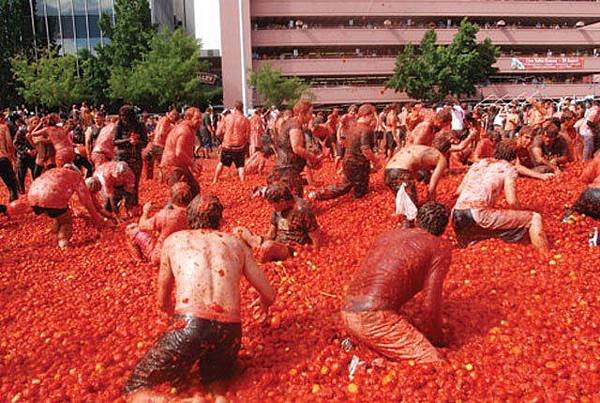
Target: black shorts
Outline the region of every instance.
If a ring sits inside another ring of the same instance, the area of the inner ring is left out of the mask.
[[[188,316],[177,316],[176,318],[185,322],[185,327],[166,331],[138,363],[123,389],[126,394],[141,388],[150,388],[155,385],[165,382],[181,382],[190,371],[194,364],[198,363],[202,383],[206,384],[217,380],[229,378],[233,375],[237,355],[241,345],[241,323],[227,323]]]
[[[340,141],[337,141],[335,145],[336,152],[336,156],[340,158],[344,158],[346,151],[345,147],[342,145]]]
[[[394,150],[397,146],[397,144],[391,131],[389,131],[385,133],[385,138],[386,142],[385,147],[386,150]]]
[[[395,195],[403,184],[406,185],[405,189],[407,193],[416,206],[418,201],[417,193],[414,176],[411,171],[405,169],[399,168],[387,168],[384,172],[384,182],[390,189]]]
[[[68,211],[68,208],[56,209],[58,208],[49,208],[36,206],[32,206],[32,208],[33,212],[37,215],[45,214],[47,215],[51,218],[56,218],[64,214]]]
[[[466,248],[470,243],[493,238],[501,239],[506,242],[513,243],[518,242],[523,239],[528,232],[528,228],[524,227],[505,229],[494,229],[484,228],[477,224],[474,219],[470,209],[453,210],[452,215],[452,223],[460,248]]]
[[[245,149],[239,150],[231,150],[223,148],[221,152],[220,161],[224,166],[229,167],[234,163],[236,168],[243,168],[245,159]]]
[[[600,188],[595,188],[587,187],[582,193],[577,201],[573,206],[573,210],[579,213],[584,214],[595,219],[600,219]]]

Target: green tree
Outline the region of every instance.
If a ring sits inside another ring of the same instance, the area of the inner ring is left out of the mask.
[[[26,57],[33,60],[35,52],[34,43],[34,37],[31,22],[31,14],[29,0],[0,0],[0,81],[3,87],[0,93],[0,110],[4,106],[12,105],[21,101],[19,98],[15,83],[12,76],[11,65],[11,58],[18,56]]]
[[[480,43],[476,43],[477,26],[463,19],[458,31],[450,45],[446,46],[436,45],[437,37],[434,30],[428,31],[424,36],[418,48],[409,43],[397,57],[393,76],[386,84],[386,88],[391,88],[397,91],[404,91],[412,98],[435,102],[442,100],[448,95],[474,95],[476,91],[476,85],[484,83],[490,75],[494,74],[498,70],[493,66],[499,54],[499,50],[488,38]]]
[[[266,104],[281,107],[285,105],[292,105],[303,96],[308,97],[312,97],[309,86],[298,77],[287,78],[282,76],[281,72],[275,69],[269,64],[264,64],[255,72],[251,72],[249,81],[252,86],[254,86]]]
[[[52,109],[69,106],[75,103],[79,103],[90,98],[90,87],[86,84],[90,81],[78,71],[76,59],[74,55],[57,56],[55,51],[39,55],[37,61],[31,62],[26,56],[19,56],[12,59],[12,68],[16,80],[19,84],[18,92],[28,103],[42,105]]]
[[[206,97],[210,97],[209,87],[202,84],[198,77],[198,73],[208,69],[208,63],[200,62],[200,46],[197,40],[181,29],[177,29],[173,33],[165,29],[152,38],[149,50],[143,54],[142,60],[135,63],[132,69],[127,69],[121,67],[114,69],[110,81],[111,93],[113,97],[145,106],[157,106],[163,109],[173,103],[182,104],[202,104]]]

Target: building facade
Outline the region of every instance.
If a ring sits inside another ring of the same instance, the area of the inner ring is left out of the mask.
[[[173,4],[174,18],[174,22],[176,27],[181,27],[188,33],[193,36],[195,36],[195,14],[194,0],[171,0]]]
[[[237,99],[246,98],[250,104],[257,99],[248,87],[244,93],[242,84],[249,70],[255,70],[267,63],[280,70],[285,75],[301,77],[310,84],[318,104],[342,104],[360,102],[384,102],[408,100],[407,96],[383,88],[394,68],[395,57],[407,43],[418,43],[428,29],[435,28],[439,43],[446,44],[451,42],[461,20],[465,17],[480,26],[479,39],[489,38],[502,50],[496,66],[499,71],[480,91],[478,98],[501,98],[535,96],[549,97],[600,95],[600,2],[581,0],[566,1],[560,0],[439,0],[435,1],[391,0],[372,1],[368,0],[220,0],[224,91],[224,101],[227,106]]]
[[[62,53],[74,53],[81,49],[86,49],[93,51],[97,45],[102,46],[110,41],[100,28],[98,23],[102,14],[108,14],[114,22],[114,0],[33,0],[29,2],[36,12],[35,26],[37,43],[49,46],[53,43],[59,45]],[[174,5],[178,0],[150,0],[149,4],[151,9],[152,23],[172,30],[176,21]],[[193,7],[191,10],[193,19]]]

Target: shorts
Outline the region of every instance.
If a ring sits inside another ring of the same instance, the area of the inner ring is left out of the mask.
[[[166,182],[169,187],[177,183],[182,182],[186,183],[190,188],[191,196],[194,197],[200,193],[200,188],[197,181],[193,175],[188,169],[184,169],[180,167],[174,167],[170,166],[164,168],[163,172],[166,172],[165,179],[166,177]]]
[[[350,335],[382,355],[396,361],[410,359],[420,363],[427,363],[441,361],[435,348],[424,335],[411,325],[407,318],[397,312],[391,310],[369,311],[362,311],[356,312],[341,310],[342,320]]]
[[[32,206],[32,208],[33,212],[37,215],[45,214],[51,218],[57,218],[61,216],[67,212],[69,208],[59,208],[61,209],[53,208],[49,208],[37,206]]]
[[[177,315],[176,318],[185,321],[185,327],[166,331],[161,337],[136,365],[124,388],[124,393],[129,393],[141,388],[150,388],[155,385],[165,382],[181,382],[191,369],[194,364],[198,362],[202,383],[206,384],[216,380],[230,378],[233,374],[237,355],[241,345],[241,323],[227,323],[188,316]]]
[[[385,149],[388,150],[394,150],[397,146],[397,144],[393,136],[392,132],[388,131],[385,134]]]
[[[452,215],[452,224],[455,231],[458,243],[461,248],[467,247],[471,243],[486,239],[495,238],[501,239],[506,242],[515,243],[521,240],[527,235],[534,212],[514,210],[484,209],[477,209],[474,216],[473,209],[465,209],[463,210],[453,210]]]
[[[587,187],[582,193],[577,201],[573,206],[573,210],[577,212],[596,219],[600,219],[600,188],[595,188]]]
[[[229,167],[233,164],[235,164],[235,167],[239,169],[244,167],[245,153],[244,149],[238,151],[234,150],[230,150],[225,148],[223,148],[221,152],[220,161],[224,166]]]
[[[418,201],[416,186],[414,176],[412,172],[408,170],[400,168],[387,168],[384,172],[384,182],[391,190],[395,195],[403,184],[406,185],[405,189],[407,193],[416,206]]]

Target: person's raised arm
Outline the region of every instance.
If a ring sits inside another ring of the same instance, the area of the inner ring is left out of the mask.
[[[262,305],[265,310],[274,302],[276,296],[275,292],[269,283],[262,269],[258,265],[252,254],[251,249],[244,244],[243,246],[244,252],[244,266],[243,273],[252,286],[257,290],[260,295]]]
[[[520,204],[516,192],[516,179],[508,174],[504,181],[504,191],[506,200],[510,208],[516,209],[520,209]]]
[[[171,269],[169,253],[170,248],[169,248],[164,245],[162,249],[157,285],[157,302],[159,309],[169,314],[172,314],[174,309],[171,298],[174,282],[174,277]]]
[[[426,325],[426,335],[430,342],[436,346],[440,347],[444,345],[441,323],[441,308],[443,296],[443,283],[450,266],[451,258],[451,253],[449,249],[445,249],[435,255],[432,261],[430,269],[424,285],[424,308],[426,317],[430,319]]]

